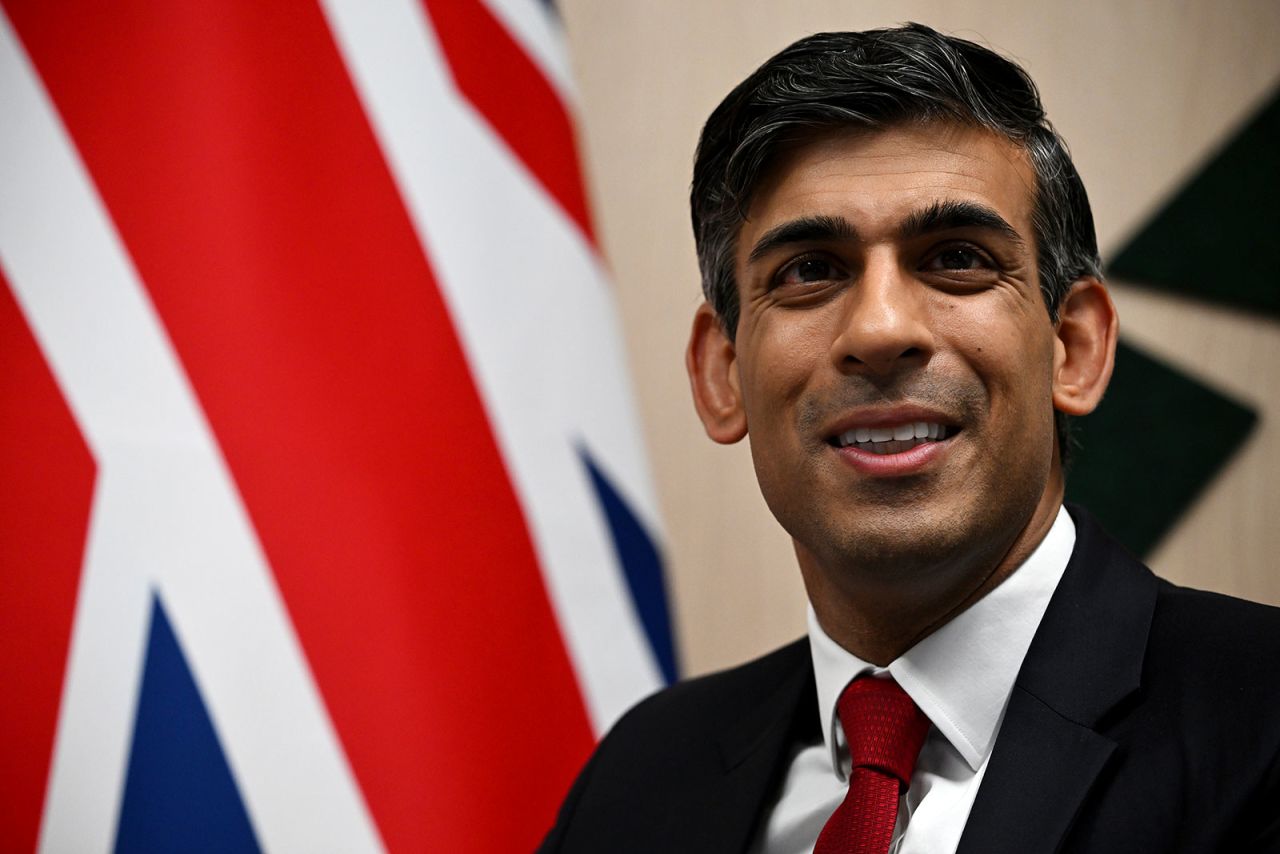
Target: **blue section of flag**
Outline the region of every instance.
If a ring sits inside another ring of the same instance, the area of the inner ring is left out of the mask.
[[[590,475],[591,480],[609,524],[617,554],[639,617],[666,681],[675,682],[678,673],[660,556],[652,540],[626,502],[599,468],[585,448],[579,447],[579,454]]]
[[[168,852],[259,852],[258,843],[209,716],[177,640],[158,597],[153,597],[150,633],[115,847],[117,854]]]

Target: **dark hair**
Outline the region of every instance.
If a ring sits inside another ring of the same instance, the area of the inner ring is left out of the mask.
[[[704,292],[730,338],[734,339],[739,318],[739,301],[734,269],[736,239],[755,190],[780,149],[833,128],[883,128],[909,121],[945,120],[987,128],[1024,149],[1036,176],[1033,220],[1040,285],[1050,319],[1056,321],[1059,307],[1074,280],[1086,276],[1100,277],[1101,265],[1088,197],[1064,142],[1047,120],[1034,82],[1018,65],[973,42],[945,35],[913,22],[904,26],[859,32],[821,33],[799,40],[775,55],[730,92],[706,121],[697,149],[691,192],[692,221]],[[1065,461],[1069,440],[1067,416],[1055,412],[1060,450]]]

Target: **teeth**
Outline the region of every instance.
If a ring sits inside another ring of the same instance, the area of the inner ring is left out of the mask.
[[[925,422],[913,422],[891,427],[882,427],[870,428],[860,427],[849,430],[839,436],[838,443],[841,447],[857,444],[863,449],[882,454],[899,453],[926,441],[935,441],[943,439],[947,429],[940,424]]]

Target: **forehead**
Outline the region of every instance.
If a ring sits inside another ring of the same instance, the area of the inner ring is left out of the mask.
[[[928,122],[874,129],[839,130],[827,132],[785,150],[776,158],[753,195],[740,235],[738,253],[741,260],[757,237],[782,222],[804,216],[823,215],[840,216],[850,222],[865,239],[873,239],[881,231],[890,232],[910,213],[939,201],[973,201],[994,209],[1032,244],[1031,222],[1035,193],[1035,176],[1023,148],[986,129],[946,122]]]

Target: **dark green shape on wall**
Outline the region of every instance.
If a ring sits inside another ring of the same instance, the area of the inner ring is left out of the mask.
[[[1067,485],[1068,497],[1091,508],[1113,534],[1138,555],[1150,552],[1250,435],[1258,417],[1249,407],[1131,346],[1121,342],[1111,388],[1097,412],[1076,422],[1079,444]],[[1108,270],[1109,277],[1280,318],[1280,271],[1270,262],[1280,239],[1280,208],[1272,200],[1280,186],[1280,89],[1181,187],[1115,257]]]
[[[1280,242],[1280,207],[1274,199],[1280,188],[1280,91],[1276,92],[1225,146],[1186,184],[1182,187],[1114,259],[1108,273],[1115,278],[1280,317],[1280,274],[1274,262]]]
[[[1105,528],[1136,554],[1148,553],[1171,527],[1249,435],[1258,417],[1249,408],[1121,341],[1111,387],[1095,414],[1075,420],[1078,443],[1067,485],[1068,499],[1085,505],[1099,517]]]

